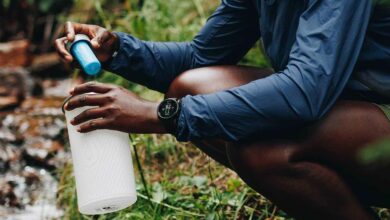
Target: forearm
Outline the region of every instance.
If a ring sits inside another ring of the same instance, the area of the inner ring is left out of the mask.
[[[166,92],[174,78],[181,73],[193,67],[192,61],[193,59],[193,50],[190,44],[186,42],[178,43],[168,42],[164,43],[158,42],[150,42],[142,41],[130,35],[122,33],[116,33],[119,40],[118,54],[105,66],[105,69],[120,75],[129,80],[146,86],[149,88],[162,92]]]

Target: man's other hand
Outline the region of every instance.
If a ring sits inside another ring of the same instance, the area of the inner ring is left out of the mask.
[[[89,132],[98,129],[107,129],[116,130],[128,133],[165,133],[164,127],[157,117],[157,111],[158,103],[151,102],[140,98],[131,92],[121,87],[94,82],[90,82],[75,87],[70,93],[73,96],[65,106],[65,110],[69,111],[78,108],[86,106],[96,106],[96,107],[86,110],[74,118],[71,122],[72,125],[80,125],[78,131],[82,133]]]
[[[104,62],[111,58],[113,54],[118,48],[119,41],[117,36],[111,32],[104,28],[96,25],[83,24],[71,22],[67,21],[64,26],[64,32],[65,36],[61,38],[55,40],[55,45],[56,49],[62,60],[66,63],[72,63],[74,59],[70,52],[65,47],[66,42],[72,42],[74,39],[76,34],[85,34],[91,39],[91,43],[94,51],[96,55],[100,62]]]

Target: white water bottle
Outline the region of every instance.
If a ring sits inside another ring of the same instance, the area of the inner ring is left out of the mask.
[[[79,211],[83,214],[90,215],[103,214],[117,211],[128,207],[135,203],[137,199],[135,180],[129,142],[130,142],[128,134],[122,132],[110,130],[97,130],[87,133],[79,133],[76,127],[69,123],[77,115],[86,110],[95,107],[89,106],[67,111],[63,109],[66,118],[75,176]],[[65,104],[70,98],[63,103]]]

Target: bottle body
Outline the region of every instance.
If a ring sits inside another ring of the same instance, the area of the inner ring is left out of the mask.
[[[89,215],[103,214],[117,211],[126,208],[136,202],[137,198],[135,180],[128,134],[121,132],[110,130],[98,130],[86,133],[80,133],[76,131],[77,127],[70,124],[70,120],[82,112],[93,107],[88,106],[65,112],[72,155],[79,210],[81,213]]]

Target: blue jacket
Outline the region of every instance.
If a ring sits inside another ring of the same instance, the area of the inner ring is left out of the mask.
[[[217,137],[232,141],[241,140],[259,134],[265,134],[293,128],[300,125],[317,120],[324,116],[335,103],[343,90],[352,79],[357,80],[363,89],[372,89],[386,95],[390,95],[390,9],[374,0],[223,0],[221,4],[210,18],[197,36],[190,42],[145,42],[125,33],[117,33],[120,40],[120,48],[116,57],[108,64],[107,69],[128,79],[158,91],[166,92],[171,82],[181,73],[190,69],[207,66],[231,64],[236,64],[254,44],[258,39],[262,39],[266,53],[270,60],[275,73],[270,76],[239,87],[207,95],[185,96],[182,101],[182,109],[179,119],[176,137],[180,141]]]

